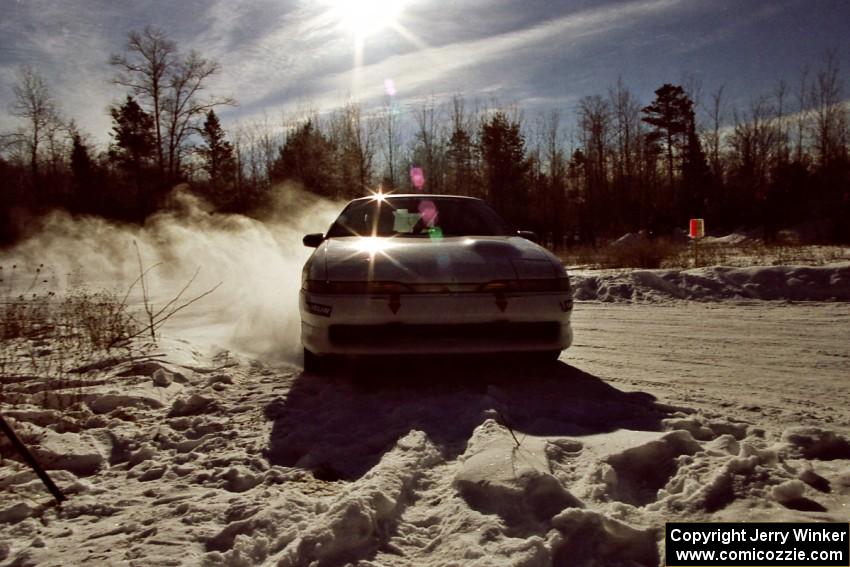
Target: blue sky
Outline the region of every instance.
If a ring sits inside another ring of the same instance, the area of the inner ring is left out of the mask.
[[[394,79],[399,103],[414,105],[427,96],[446,97],[456,93],[487,102],[516,103],[528,113],[557,109],[570,116],[580,96],[605,93],[620,77],[645,104],[663,82],[697,81],[705,98],[723,84],[731,102],[743,106],[754,97],[770,93],[780,78],[795,86],[804,65],[816,71],[828,49],[836,49],[845,81],[850,77],[850,2],[843,0],[645,0],[614,1],[476,0],[463,1],[401,0],[396,26],[384,28],[364,38],[362,65],[354,71],[354,30],[340,22],[331,0],[181,0],[0,0],[0,131],[15,125],[7,115],[17,66],[28,63],[43,75],[64,113],[103,143],[109,130],[108,106],[124,96],[120,88],[108,83],[114,72],[107,63],[110,54],[122,51],[128,31],[150,25],[163,29],[183,50],[194,49],[220,62],[222,69],[209,90],[236,98],[240,106],[221,111],[225,125],[267,117],[274,122],[286,109],[307,108],[329,109],[354,96],[369,105],[383,99],[386,78]]]

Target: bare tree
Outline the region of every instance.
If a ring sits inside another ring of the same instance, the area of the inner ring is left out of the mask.
[[[29,66],[21,66],[18,71],[18,82],[13,88],[14,100],[11,106],[11,113],[25,121],[25,126],[16,138],[24,144],[27,153],[33,183],[37,184],[39,176],[40,148],[43,142],[53,140],[55,150],[55,135],[61,124],[54,102],[45,83],[40,75]]]
[[[390,188],[396,188],[399,183],[397,167],[399,159],[398,153],[401,144],[400,137],[399,111],[393,96],[387,95],[384,100],[383,113],[381,124],[383,135],[381,149],[384,160],[386,172],[384,176],[384,180]]]
[[[688,97],[693,103],[694,107],[698,107],[701,103],[703,90],[702,80],[698,76],[691,72],[686,72],[682,74],[680,83]]]
[[[810,111],[808,106],[809,96],[809,71],[808,67],[803,67],[800,71],[800,77],[796,94],[797,108],[795,146],[794,150],[795,156],[796,163],[802,163],[805,156],[805,139],[810,119]]]
[[[588,214],[582,219],[584,236],[592,242],[595,242],[597,230],[602,220],[602,208],[607,190],[607,158],[611,137],[612,114],[609,102],[598,95],[584,96],[579,102],[578,116],[579,139],[582,149],[585,176],[584,197]]]
[[[613,115],[614,131],[614,136],[617,148],[615,169],[619,177],[631,178],[635,174],[636,154],[638,150],[641,133],[640,104],[620,77],[615,88],[608,91]]]
[[[726,106],[725,85],[722,85],[710,95],[710,105],[707,111],[710,122],[710,128],[709,133],[705,136],[707,152],[712,173],[716,179],[721,179],[723,174],[723,167],[721,157],[721,150],[723,143],[721,132],[721,128],[726,116]]]
[[[128,34],[127,54],[113,54],[109,63],[119,69],[113,83],[127,87],[142,100],[148,103],[155,122],[157,164],[162,182],[170,183],[179,177],[186,141],[196,129],[199,121],[209,110],[219,105],[234,104],[231,98],[213,98],[203,101],[199,100],[199,96],[209,78],[219,70],[219,65],[202,57],[193,50],[184,60],[180,56],[175,43],[167,38],[161,30],[148,26],[142,32],[132,31]]]
[[[839,76],[839,66],[835,50],[827,53],[824,68],[818,72],[815,80],[811,86],[810,98],[813,115],[813,131],[814,147],[821,167],[827,167],[847,150],[844,144],[847,125],[847,111],[843,103],[843,84]]]
[[[779,130],[775,107],[771,105],[769,97],[762,96],[752,101],[748,113],[742,117],[735,113],[735,127],[730,139],[733,161],[740,175],[748,180],[751,187],[757,194],[764,193],[770,178],[770,165],[776,155],[777,142],[779,138]]]
[[[167,86],[167,77],[172,68],[176,64],[177,52],[176,44],[165,36],[164,31],[148,26],[142,31],[129,31],[126,48],[129,55],[113,54],[110,58],[110,64],[119,68],[119,72],[113,80],[116,84],[130,88],[135,95],[150,102],[151,110],[155,125],[157,160],[160,175],[164,177],[166,170],[166,166],[163,139],[163,109]]]
[[[450,117],[450,134],[446,149],[446,164],[447,182],[450,186],[449,191],[456,194],[467,195],[475,194],[478,184],[476,180],[476,160],[475,127],[469,114],[466,109],[466,103],[462,95],[454,95],[451,100]]]
[[[543,151],[542,156],[548,175],[548,185],[545,189],[546,195],[544,215],[546,219],[547,229],[551,232],[553,248],[562,247],[564,231],[564,220],[566,204],[566,179],[567,167],[563,144],[563,137],[561,127],[561,113],[555,110],[545,115],[542,127],[542,139]]]
[[[338,150],[338,184],[343,195],[349,197],[362,196],[371,188],[374,174],[374,160],[377,148],[379,126],[379,119],[375,116],[364,116],[361,105],[350,101],[342,108],[335,112],[331,118],[329,137],[331,144]]]
[[[238,127],[233,130],[232,137],[234,151],[235,173],[234,183],[236,202],[240,204],[244,201],[245,181],[245,135],[243,127]]]
[[[217,63],[203,58],[193,50],[186,59],[175,61],[170,70],[163,110],[167,135],[167,148],[168,180],[175,180],[179,175],[186,142],[189,135],[196,130],[198,121],[216,106],[234,104],[231,98],[222,98],[199,101],[198,97],[208,79],[221,68]]]
[[[584,153],[592,166],[592,173],[600,180],[606,179],[607,167],[607,162],[606,158],[611,138],[612,114],[610,104],[599,95],[584,96],[579,102],[578,117],[579,133]]]
[[[554,180],[562,181],[565,171],[566,166],[563,145],[563,135],[561,127],[561,113],[557,110],[553,110],[544,117],[543,130],[543,135],[544,149],[543,156],[549,176]]]
[[[422,103],[415,116],[417,127],[415,135],[416,143],[414,150],[414,158],[419,158],[420,164],[424,169],[426,178],[426,190],[433,193],[437,193],[441,191],[443,183],[443,173],[442,160],[444,148],[444,137],[442,131],[439,113],[439,106],[432,97]]]
[[[69,127],[59,115],[54,113],[51,120],[47,122],[44,132],[44,139],[45,157],[48,175],[55,180],[60,176],[64,167],[67,163],[71,150],[71,139]]]
[[[267,115],[264,114],[262,122],[255,124],[256,144],[256,151],[258,155],[259,165],[263,178],[260,184],[262,186],[268,186],[271,182],[271,173],[274,163],[285,140],[280,130],[271,123]]]
[[[267,177],[264,165],[264,161],[261,157],[259,148],[260,128],[255,124],[242,124],[235,129],[234,138],[234,148],[236,153],[237,169],[237,185],[240,189],[240,196],[244,199],[246,192],[250,189],[260,187]]]
[[[790,92],[790,87],[784,80],[780,80],[776,85],[774,89],[775,111],[774,116],[776,127],[776,138],[775,161],[778,165],[787,164],[790,158],[790,151],[787,118],[787,102]]]

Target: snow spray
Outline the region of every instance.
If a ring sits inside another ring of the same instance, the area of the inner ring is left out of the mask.
[[[213,212],[203,200],[178,186],[169,200],[169,208],[148,218],[142,226],[121,224],[94,217],[74,217],[62,211],[54,212],[42,219],[34,233],[12,248],[0,253],[0,266],[17,266],[17,272],[39,270],[39,282],[33,292],[61,294],[81,290],[110,290],[122,297],[139,274],[138,248],[145,269],[155,266],[148,275],[151,302],[161,307],[175,296],[197,272],[197,276],[183,298],[190,298],[221,284],[214,292],[169,320],[163,328],[163,333],[207,347],[218,347],[268,359],[295,362],[300,356],[298,297],[301,268],[311,251],[300,243],[304,233],[325,231],[343,206],[317,197],[291,185],[275,187],[272,205],[261,221],[241,215]],[[141,311],[141,291],[130,298],[130,310]]]

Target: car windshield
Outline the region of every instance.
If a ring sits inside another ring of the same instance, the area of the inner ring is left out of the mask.
[[[423,195],[423,196],[371,199],[353,202],[346,207],[328,231],[327,237],[362,236],[395,236],[416,237],[455,236],[503,236],[513,234],[509,227],[493,209],[479,199],[445,198]]]

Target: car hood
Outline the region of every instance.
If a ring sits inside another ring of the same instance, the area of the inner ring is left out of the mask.
[[[346,237],[327,239],[317,251],[312,272],[317,277],[317,264],[323,264],[324,278],[331,281],[392,281],[404,283],[481,283],[496,280],[510,280],[518,278],[552,278],[564,273],[557,258],[541,247],[521,237],[453,237],[440,239],[418,238],[374,238]]]

